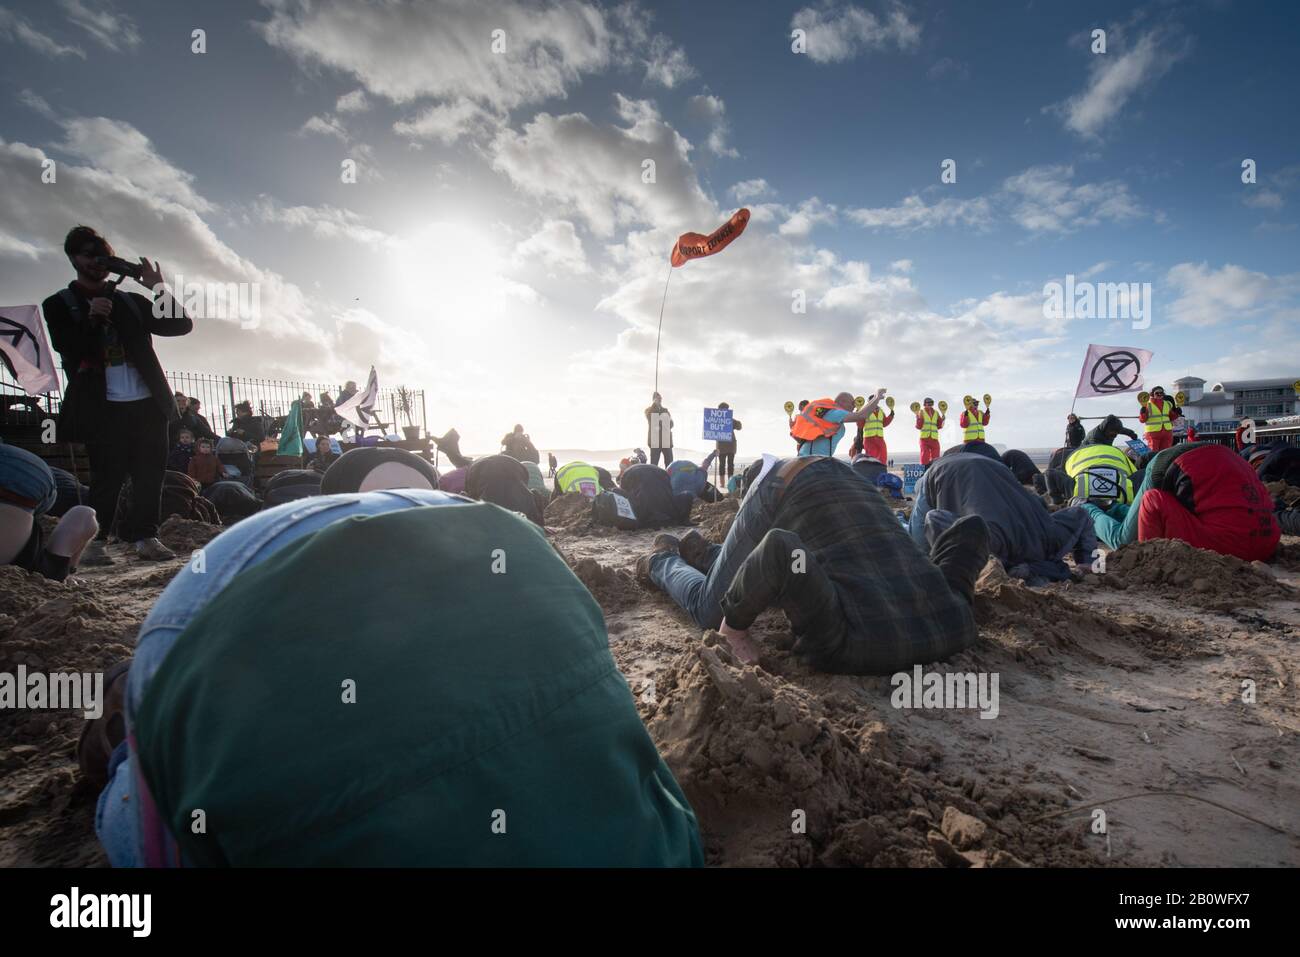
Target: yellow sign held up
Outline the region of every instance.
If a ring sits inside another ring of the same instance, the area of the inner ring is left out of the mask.
[[[784,410],[788,415],[792,415],[795,409],[795,404],[791,401],[786,401],[783,406]]]

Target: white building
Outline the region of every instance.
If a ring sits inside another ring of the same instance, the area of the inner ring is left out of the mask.
[[[1251,380],[1224,381],[1213,383],[1207,390],[1206,380],[1192,376],[1183,377],[1174,382],[1174,392],[1182,391],[1188,396],[1182,407],[1185,415],[1196,424],[1197,431],[1233,431],[1241,420],[1248,417],[1261,424],[1267,420],[1300,414],[1300,393],[1295,392],[1294,385],[1300,378],[1300,374],[1292,377]]]

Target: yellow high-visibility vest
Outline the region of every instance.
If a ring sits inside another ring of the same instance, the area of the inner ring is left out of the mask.
[[[1075,497],[1082,499],[1104,499],[1124,503],[1131,502],[1133,497],[1131,477],[1135,470],[1134,464],[1124,452],[1112,445],[1093,444],[1084,446],[1075,451],[1065,460],[1065,472],[1075,480]]]
[[[939,413],[934,411],[927,413],[923,406],[919,414],[922,420],[921,439],[935,439],[939,438],[938,423]]]
[[[599,474],[594,466],[584,462],[573,462],[562,467],[556,472],[555,483],[562,493],[567,493],[571,491],[579,491],[588,497],[593,497],[600,492]]]
[[[1173,428],[1169,413],[1172,408],[1172,403],[1166,398],[1162,408],[1157,408],[1154,402],[1149,400],[1145,406],[1148,415],[1145,425],[1145,433],[1158,432],[1164,430],[1172,432]]]
[[[879,437],[883,437],[884,426],[883,421],[886,415],[878,409],[874,411],[864,420],[861,433],[863,438]]]
[[[967,408],[967,414],[968,424],[965,428],[963,434],[964,441],[981,440],[985,439],[985,428],[982,421],[982,413],[977,410],[973,411]]]

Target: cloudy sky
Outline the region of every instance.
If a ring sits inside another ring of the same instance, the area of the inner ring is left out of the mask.
[[[1195,373],[1208,379],[1295,374],[1300,308],[1300,130],[1295,121],[1297,18],[1282,4],[1235,2],[1120,4],[869,2],[489,2],[4,0],[0,8],[0,305],[38,302],[72,278],[60,242],[75,222],[99,227],[124,256],[150,255],[191,281],[258,283],[262,316],[256,328],[210,316],[188,338],[158,343],[167,369],[329,381],[363,377],[373,363],[383,384],[425,387],[432,429],[459,428],[468,450],[487,451],[518,420],[542,447],[614,448],[643,443],[659,313],[672,243],[681,231],[709,232],[742,204],[754,212],[748,232],[722,254],[674,270],[664,315],[661,389],[678,425],[678,445],[698,448],[699,410],[726,399],[745,423],[740,456],[788,448],[782,402],[885,386],[901,401],[992,393],[991,441],[1022,447],[1057,444],[1089,341],[1153,349],[1152,383]],[[1151,283],[1150,328],[1115,319],[1045,317],[1043,285],[1071,274],[1093,282]],[[914,449],[916,432],[904,421],[888,431],[890,443]],[[1091,401],[1080,412],[1128,411],[1128,402]],[[1254,160],[1257,182],[1242,184],[1243,160]],[[1093,53],[1093,30],[1105,30],[1106,53]],[[940,181],[944,160],[955,161],[955,182]]]

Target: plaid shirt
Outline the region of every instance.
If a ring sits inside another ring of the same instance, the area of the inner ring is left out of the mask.
[[[781,605],[800,640],[795,649],[821,670],[860,674],[886,674],[916,664],[946,659],[975,641],[976,629],[970,603],[951,589],[945,577],[908,535],[878,491],[840,461],[824,457],[809,464],[784,489],[762,487],[780,479],[775,474],[753,491],[757,494],[780,495],[771,529],[791,534],[769,535],[737,574],[721,604],[728,624],[744,629],[772,602]],[[806,554],[806,570],[801,570],[792,549],[801,546]]]

